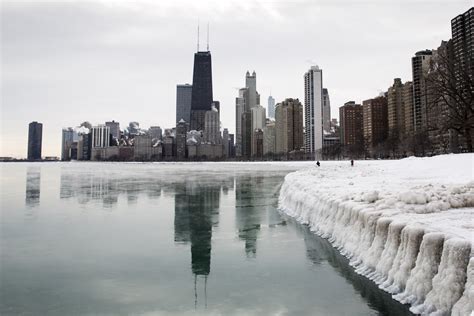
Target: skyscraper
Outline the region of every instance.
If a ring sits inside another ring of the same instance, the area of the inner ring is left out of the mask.
[[[403,86],[402,82],[400,78],[395,78],[394,83],[388,90],[387,96],[388,130],[389,136],[393,137],[400,138],[404,135],[405,131],[405,107],[403,95]]]
[[[322,115],[323,119],[323,130],[328,133],[330,132],[331,120],[331,113],[330,100],[328,90],[329,89],[323,88],[323,95],[322,93],[323,101]]]
[[[111,122],[107,122],[104,124],[110,128],[110,132],[112,136],[113,137],[119,140],[120,140],[120,126],[119,122],[115,122],[113,119]]]
[[[268,99],[268,105],[267,114],[269,118],[275,118],[275,99],[271,96],[269,96]]]
[[[453,46],[453,50],[456,60],[461,64],[465,65],[470,71],[470,77],[474,76],[474,10],[474,6],[464,13],[457,16],[451,20],[451,26]]]
[[[236,99],[236,138],[235,142],[236,154],[237,158],[242,156],[242,125],[243,115],[246,107],[245,103],[247,98],[248,89],[246,88],[242,88],[240,89],[239,90],[239,95]]]
[[[253,131],[252,109],[260,105],[260,96],[256,89],[256,74],[254,70],[251,76],[247,70],[245,80],[245,88],[239,90],[239,96],[236,100],[236,120],[241,122],[236,122],[237,139],[236,142],[237,154],[246,158],[248,158],[252,155]],[[239,135],[239,129],[240,131],[240,138]]]
[[[260,102],[257,102],[256,80],[256,74],[254,70],[251,76],[248,70],[246,76],[246,87],[248,90],[248,100],[247,105],[248,109],[251,109],[256,106]]]
[[[40,160],[41,158],[42,146],[42,123],[39,123],[35,121],[29,124],[28,140],[28,144],[27,159],[30,160]]]
[[[176,102],[176,122],[177,124],[182,118],[186,123],[190,124],[191,111],[192,89],[192,85],[187,84],[181,85],[177,85]]]
[[[302,105],[298,99],[289,98],[281,103],[277,104],[276,109],[275,131],[276,133],[276,153],[287,153],[291,151],[302,149],[304,145],[303,138],[303,109]]]
[[[418,51],[412,59],[413,88],[414,107],[413,109],[414,123],[414,132],[419,133],[425,131],[427,128],[428,95],[427,74],[430,66],[430,62],[432,55],[432,50]]]
[[[181,120],[177,123],[176,130],[176,154],[177,160],[184,160],[186,157],[186,138],[187,134],[188,124],[184,119],[179,119]]]
[[[69,127],[70,128],[63,128],[62,133],[62,142],[61,155],[61,159],[62,161],[66,161],[71,160],[71,153],[70,153],[72,145],[74,141],[74,136],[75,132],[73,128]]]
[[[203,130],[204,126],[205,112],[211,110],[213,100],[212,81],[212,74],[211,55],[210,51],[201,52],[199,51],[194,54],[194,62],[193,79],[191,103],[191,130]]]
[[[362,150],[363,142],[363,112],[361,104],[357,104],[353,101],[349,101],[339,108],[340,120],[340,138],[341,144],[347,146],[360,147],[356,149]]]
[[[204,137],[204,141],[211,144],[216,145],[218,144],[221,145],[220,124],[219,112],[218,112],[217,108],[213,106],[211,111],[206,111],[205,116]]]
[[[323,141],[323,94],[322,71],[318,66],[312,66],[310,70],[304,74],[305,88],[305,151],[311,153],[316,153],[322,149]]]
[[[376,98],[363,101],[363,122],[364,140],[366,140],[371,147],[373,147],[380,143],[384,141],[387,136],[388,129],[387,114],[387,98],[384,96],[380,96]]]

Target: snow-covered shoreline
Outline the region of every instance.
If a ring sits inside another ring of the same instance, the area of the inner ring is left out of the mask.
[[[291,173],[286,176],[280,192],[279,203],[280,209],[300,222],[308,224],[315,233],[327,239],[348,258],[357,272],[371,279],[400,302],[411,305],[411,310],[416,314],[455,315],[474,315],[474,179],[473,174],[474,154],[462,154],[421,158],[412,157],[396,161],[356,161],[353,168],[349,162],[322,162],[321,166]]]

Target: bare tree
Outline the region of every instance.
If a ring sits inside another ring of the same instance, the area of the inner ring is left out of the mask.
[[[474,67],[472,57],[469,53],[464,55],[454,53],[452,45],[452,40],[442,43],[431,62],[430,69],[428,74],[427,81],[430,86],[430,107],[442,107],[438,112],[443,113],[442,119],[437,121],[437,128],[441,131],[453,130],[465,138],[466,147],[469,152],[473,152],[472,138],[472,134],[474,130],[474,76],[473,71]]]

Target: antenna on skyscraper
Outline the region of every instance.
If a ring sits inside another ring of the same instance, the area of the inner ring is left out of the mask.
[[[197,34],[197,52],[199,52],[199,34],[200,36],[199,32],[200,34],[199,27],[199,19],[198,19]]]
[[[209,51],[209,21],[207,24],[207,51]]]

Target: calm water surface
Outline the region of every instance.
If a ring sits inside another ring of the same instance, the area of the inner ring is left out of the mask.
[[[0,315],[180,315],[184,314],[231,315],[408,315],[407,308],[393,300],[373,283],[354,273],[347,261],[324,240],[314,235],[305,227],[279,213],[276,207],[279,189],[285,175],[296,168],[288,165],[215,163],[190,164],[56,163],[1,163],[1,226]]]

